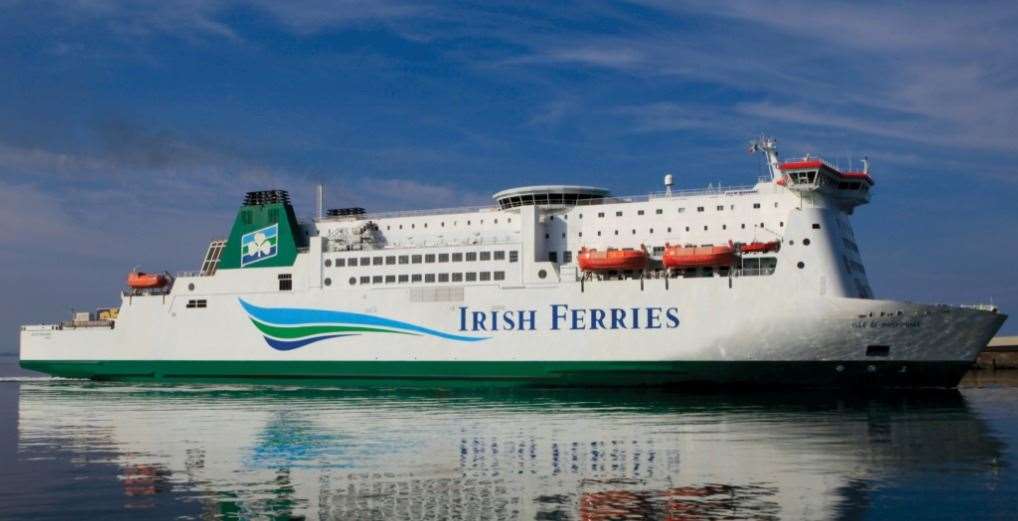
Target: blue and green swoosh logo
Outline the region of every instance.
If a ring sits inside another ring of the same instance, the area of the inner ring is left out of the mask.
[[[382,333],[417,336],[429,336],[463,342],[475,342],[490,338],[457,335],[410,323],[373,315],[339,311],[304,308],[277,308],[259,307],[240,299],[238,300],[255,326],[263,335],[266,341],[272,348],[284,351],[296,349],[321,340],[371,333]]]

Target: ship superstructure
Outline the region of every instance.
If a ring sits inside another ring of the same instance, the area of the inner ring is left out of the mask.
[[[781,162],[772,139],[760,139],[751,148],[765,154],[770,175],[751,186],[677,191],[667,175],[665,191],[640,197],[616,197],[597,187],[560,185],[530,186],[499,191],[489,207],[370,214],[359,208],[333,209],[311,222],[299,223],[285,190],[248,193],[227,239],[211,243],[200,272],[170,277],[136,273],[119,309],[62,324],[23,327],[21,365],[58,375],[103,378],[336,378],[365,383],[418,381],[617,385],[695,383],[953,385],[1006,318],[993,308],[933,306],[874,299],[850,220],[856,207],[868,202],[874,182],[868,171],[846,173],[817,157]]]

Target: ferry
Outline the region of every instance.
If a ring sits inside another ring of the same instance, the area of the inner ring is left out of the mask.
[[[368,214],[363,208],[325,209],[322,187],[315,219],[299,221],[286,190],[247,192],[226,239],[211,241],[198,273],[129,273],[119,307],[75,314],[68,322],[21,326],[20,366],[56,376],[102,380],[328,380],[356,386],[480,385],[535,386],[662,386],[685,385],[954,387],[1007,317],[991,305],[946,306],[877,299],[870,286],[850,218],[858,206],[868,204],[875,182],[865,161],[863,170],[851,173],[814,156],[782,162],[772,138],[751,141],[750,150],[764,155],[769,174],[750,186],[673,191],[673,176],[665,176],[665,191],[638,197],[618,197],[598,187],[563,185],[526,186],[498,191],[487,207]]]

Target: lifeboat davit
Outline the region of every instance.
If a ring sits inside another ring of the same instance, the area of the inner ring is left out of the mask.
[[[610,249],[603,251],[583,248],[578,255],[578,264],[583,271],[608,271],[612,270],[619,271],[643,270],[649,261],[647,251],[631,249]]]
[[[741,245],[740,251],[744,253],[760,253],[775,252],[779,250],[780,246],[780,241],[762,242],[755,242],[746,243]]]
[[[143,289],[160,288],[165,286],[169,283],[169,279],[166,275],[141,272],[130,272],[127,278],[127,283],[129,287],[137,289]]]
[[[702,267],[731,266],[735,260],[735,248],[729,245],[697,247],[669,246],[667,244],[661,260],[666,268],[689,268]]]

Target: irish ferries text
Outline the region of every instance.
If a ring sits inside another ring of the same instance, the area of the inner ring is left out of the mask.
[[[459,330],[463,332],[533,330],[541,329],[560,330],[605,330],[628,329],[673,329],[678,327],[680,322],[677,308],[649,307],[615,308],[572,308],[565,304],[551,304],[544,314],[535,309],[527,310],[510,310],[476,311],[464,306],[459,307]]]

